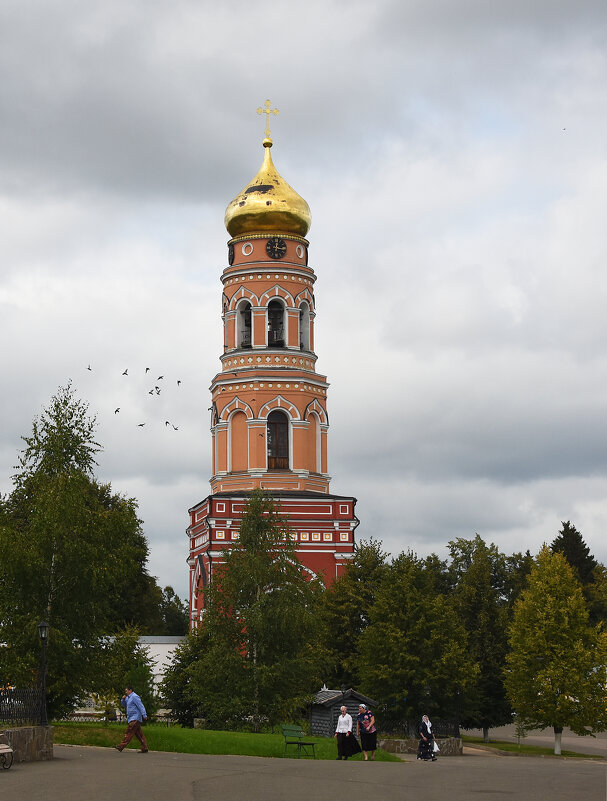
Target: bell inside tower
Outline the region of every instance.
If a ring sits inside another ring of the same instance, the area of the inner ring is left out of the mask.
[[[251,348],[251,305],[248,301],[239,306],[238,323],[238,348]]]
[[[268,305],[268,345],[272,347],[284,347],[285,343],[284,332],[285,328],[284,321],[284,307],[280,301],[276,300],[272,300]]]
[[[281,411],[275,410],[268,415],[267,424],[267,448],[268,470],[289,470],[289,450],[288,419],[285,413]]]

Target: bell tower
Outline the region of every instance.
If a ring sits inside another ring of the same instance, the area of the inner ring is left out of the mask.
[[[220,372],[211,381],[212,494],[189,510],[191,621],[195,626],[204,605],[201,592],[222,559],[222,551],[238,540],[238,523],[250,491],[259,487],[270,493],[289,523],[290,535],[295,542],[299,559],[310,573],[321,574],[329,585],[342,571],[354,551],[355,498],[329,494],[328,451],[327,377],[316,372],[314,333],[316,277],[308,262],[308,231],[312,222],[309,206],[282,178],[272,162],[269,118],[279,112],[268,102],[257,112],[266,114],[263,165],[251,182],[228,204],[224,220],[229,236],[227,265],[222,274],[223,349]]]

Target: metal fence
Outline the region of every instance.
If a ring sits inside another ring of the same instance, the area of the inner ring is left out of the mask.
[[[24,725],[29,724],[39,724],[41,720],[42,702],[42,689],[24,688],[0,688],[0,723]]]
[[[421,720],[407,720],[403,721],[388,721],[378,723],[382,735],[398,737],[405,739],[417,739],[419,735],[418,732]],[[460,737],[459,725],[456,720],[448,719],[432,719],[432,732],[436,738]]]

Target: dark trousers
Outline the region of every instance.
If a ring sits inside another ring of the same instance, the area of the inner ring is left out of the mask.
[[[148,747],[147,742],[142,730],[141,723],[137,720],[129,722],[122,741],[118,747],[121,751],[126,747],[134,736],[136,736],[140,742],[142,747],[141,751],[147,751]]]

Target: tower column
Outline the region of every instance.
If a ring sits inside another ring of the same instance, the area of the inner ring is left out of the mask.
[[[220,370],[211,381],[213,461],[210,496],[190,509],[189,556],[192,620],[195,626],[204,607],[204,588],[221,565],[223,553],[238,542],[240,519],[250,492],[260,488],[270,493],[286,518],[302,567],[312,575],[322,575],[329,585],[344,569],[354,550],[354,531],[358,522],[354,512],[356,499],[329,493],[328,452],[327,378],[316,371],[314,272],[309,263],[307,234],[312,220],[308,204],[287,184],[274,167],[271,155],[272,140],[266,129],[263,165],[255,177],[226,208],[225,222],[228,233],[228,263],[221,276],[224,343]]]

